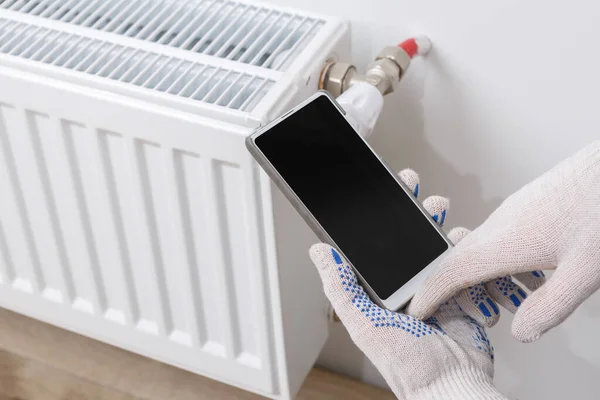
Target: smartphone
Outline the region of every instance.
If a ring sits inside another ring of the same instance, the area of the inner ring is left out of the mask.
[[[408,302],[425,279],[436,267],[452,246],[443,232],[400,179],[355,130],[345,117],[345,112],[326,91],[317,93],[279,118],[251,134],[246,141],[247,147],[257,161],[297,210],[320,239],[338,249],[354,270],[366,291],[378,305],[396,311]]]

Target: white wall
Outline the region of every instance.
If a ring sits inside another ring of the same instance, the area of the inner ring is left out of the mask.
[[[389,96],[377,130],[371,140],[377,150],[397,170],[409,165],[421,173],[423,195],[438,193],[451,197],[453,209],[447,226],[462,225],[474,228],[509,194],[585,144],[600,136],[600,54],[598,50],[600,4],[588,0],[558,1],[554,0],[504,1],[428,0],[413,2],[402,0],[269,0],[274,3],[283,4],[352,20],[354,63],[363,67],[383,45],[393,44],[415,32],[427,34],[434,42],[435,50],[426,61],[414,63],[399,92]],[[595,339],[600,331],[600,297],[595,296],[562,326],[535,344],[521,345],[509,336],[510,318],[505,315],[499,326],[491,331],[497,352],[497,384],[512,398],[527,399],[598,398],[596,377],[600,374],[600,346]],[[321,363],[373,382],[382,382],[375,371],[355,349],[342,327],[336,326],[321,357]]]

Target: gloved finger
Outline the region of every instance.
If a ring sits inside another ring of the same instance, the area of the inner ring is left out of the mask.
[[[465,313],[466,313],[486,327],[490,327],[495,325],[499,319],[500,314],[498,304],[513,313],[527,296],[524,290],[516,284],[508,277],[503,277],[487,283],[485,285],[479,284],[460,292],[456,297],[459,304]],[[531,290],[537,289],[544,280],[543,272],[539,271],[517,274],[516,276],[521,277],[527,282],[526,286]],[[467,235],[470,231],[464,228],[455,228],[448,234],[448,238],[455,244]]]
[[[500,316],[499,307],[488,294],[483,284],[477,284],[459,292],[455,297],[457,303],[464,313],[468,315],[480,324],[486,327],[490,327],[496,324]],[[460,227],[452,229],[448,234],[448,238],[453,244],[457,244],[469,234],[470,230]]]
[[[457,244],[463,239],[471,232],[469,229],[462,227],[456,227],[450,230],[450,231],[447,235],[448,239],[455,245]]]
[[[410,169],[405,169],[397,173],[399,177],[413,194],[413,195],[418,198],[420,181],[418,174],[414,170]]]
[[[423,201],[423,206],[426,210],[439,225],[442,227],[446,219],[447,211],[449,207],[449,201],[447,198],[439,196],[430,196]]]
[[[378,321],[383,320],[382,315],[388,315],[390,311],[382,309],[371,300],[359,283],[354,271],[334,248],[324,243],[320,243],[312,246],[309,252],[311,259],[319,271],[325,293],[340,319],[354,340],[358,342],[360,334],[368,324],[377,326]]]
[[[500,315],[499,307],[493,300],[486,290],[484,284],[477,284],[459,292],[455,297],[456,301],[463,311],[466,314],[485,327],[489,327],[493,326],[498,322]]]
[[[502,247],[505,254],[517,254],[530,251],[520,243],[509,236],[500,242],[497,240],[489,241],[479,236],[474,232],[453,249],[451,253],[440,263],[440,267],[428,277],[423,286],[417,291],[408,308],[410,314],[420,319],[426,318],[434,313],[437,308],[461,290],[480,283],[490,281],[498,278],[528,271],[533,271],[544,265],[551,266],[550,261],[538,258],[533,253],[529,263],[523,263],[523,257],[513,257],[499,262],[495,257],[491,256],[498,247]]]
[[[544,272],[540,270],[536,271],[529,272],[516,274],[513,276],[522,284],[527,288],[532,291],[536,290],[544,284],[546,280]]]
[[[498,306],[487,293],[483,284],[478,284],[459,292],[455,297],[457,305],[468,315],[483,326],[490,327],[496,324],[499,319],[500,314]],[[432,196],[423,201],[423,206],[433,217],[438,224],[443,225],[449,205],[449,199],[438,196]],[[451,230],[448,235],[449,240],[454,244],[458,243],[470,233],[468,229],[460,227]],[[439,215],[439,218],[434,217]]]
[[[490,327],[496,324],[500,315],[498,305],[489,297],[482,283],[471,287],[458,293],[455,297],[457,305],[468,315],[483,326]],[[444,224],[449,206],[449,199],[439,196],[431,196],[424,200],[423,206],[436,222],[441,226]],[[465,228],[455,228],[447,235],[452,243],[456,244],[471,232]]]
[[[524,290],[511,279],[511,277],[502,277],[486,283],[485,287],[491,298],[497,302],[501,306],[510,312],[515,313],[520,305],[528,297]]]
[[[521,342],[531,342],[536,340],[549,330],[563,322],[577,307],[600,287],[600,270],[597,265],[589,265],[589,261],[585,260],[586,254],[582,253],[569,261],[570,265],[560,264],[554,273],[543,286],[529,295],[516,312],[512,326],[513,336]]]

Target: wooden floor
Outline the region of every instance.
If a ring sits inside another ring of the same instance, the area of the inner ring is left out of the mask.
[[[8,311],[0,308],[0,400],[163,400],[167,399],[188,400],[257,400],[261,397],[125,351]],[[355,400],[377,399],[390,400],[396,398],[390,393],[327,371],[314,368],[297,397],[301,400],[332,400],[336,399]]]

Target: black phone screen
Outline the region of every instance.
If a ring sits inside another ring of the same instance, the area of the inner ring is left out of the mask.
[[[386,299],[449,248],[448,244],[382,163],[339,112],[327,95],[318,97],[256,138],[255,143],[296,195],[320,224],[343,253],[381,299]]]

